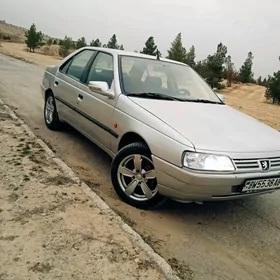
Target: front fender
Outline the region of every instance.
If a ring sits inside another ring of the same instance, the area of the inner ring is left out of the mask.
[[[113,117],[114,121],[118,124],[117,132],[119,136],[117,141],[113,142],[111,148],[113,153],[117,153],[119,143],[123,135],[129,132],[135,133],[142,137],[146,142],[151,150],[152,154],[169,162],[178,166],[182,166],[182,155],[185,150],[195,151],[193,144],[191,142],[165,123],[142,108],[133,102],[131,102],[126,96],[120,95]]]

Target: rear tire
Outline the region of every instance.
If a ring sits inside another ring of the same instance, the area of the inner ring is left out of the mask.
[[[46,126],[51,130],[60,130],[62,124],[59,119],[56,107],[55,100],[53,93],[49,92],[49,94],[48,92],[45,99],[44,112],[44,118]]]
[[[120,198],[128,204],[141,209],[147,209],[154,208],[165,202],[166,198],[158,192],[156,175],[150,152],[147,146],[140,142],[133,143],[126,146],[120,150],[112,161],[111,170],[111,178],[114,189]]]

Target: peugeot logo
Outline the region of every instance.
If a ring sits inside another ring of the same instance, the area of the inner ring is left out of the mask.
[[[261,159],[260,164],[262,168],[262,170],[267,171],[270,169],[270,161],[268,160],[262,160]]]

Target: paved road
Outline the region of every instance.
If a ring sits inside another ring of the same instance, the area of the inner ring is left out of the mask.
[[[69,128],[62,132],[56,133],[47,130],[44,125],[42,116],[43,102],[39,89],[40,83],[44,69],[38,66],[25,63],[0,54],[0,97],[16,109],[17,114],[21,116],[40,138],[46,141],[66,163],[70,165],[98,194],[144,237],[147,242],[173,265],[180,270],[183,279],[230,280],[244,279],[249,280],[279,280],[280,270],[280,192],[273,194],[241,201],[202,205],[190,204],[184,205],[172,202],[155,211],[143,211],[127,206],[118,199],[112,189],[109,176],[110,160],[108,156],[78,133]]]

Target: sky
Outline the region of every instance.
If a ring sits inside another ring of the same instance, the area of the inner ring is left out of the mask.
[[[217,45],[221,42],[226,45],[237,70],[244,61],[249,51],[253,51],[254,59],[253,70],[256,79],[259,75],[266,76],[280,69],[280,39],[279,35],[280,27],[280,18],[279,14],[280,0],[163,0],[82,0],[0,0],[0,19],[10,23],[28,28],[34,22],[39,30],[50,36],[62,38],[66,35],[75,40],[83,36],[89,41],[99,38],[103,43],[107,43],[110,37],[115,33],[119,44],[123,44],[127,51],[141,50],[149,36],[153,36],[162,54],[166,55],[171,43],[179,32],[181,31],[184,45],[188,50],[193,44],[196,48],[197,60],[203,59],[209,54],[215,52]]]

